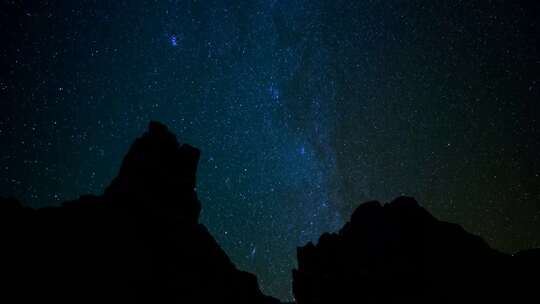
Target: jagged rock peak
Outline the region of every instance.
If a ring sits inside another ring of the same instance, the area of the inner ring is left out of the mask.
[[[199,150],[187,144],[180,145],[175,136],[164,124],[153,121],[149,123],[147,131],[133,143],[123,161],[118,175],[104,193],[106,197],[112,197],[116,201],[120,200],[124,201],[129,200],[130,204],[142,204],[148,207],[154,207],[162,209],[183,209],[182,214],[187,214],[193,218],[197,219],[200,211],[200,205],[196,197],[195,189],[196,181],[196,172],[200,154]],[[186,201],[186,197],[191,198]]]
[[[37,209],[24,208],[16,200],[0,198],[0,239],[3,245],[0,279],[4,282],[0,290],[0,303],[33,303],[42,302],[65,303],[209,303],[276,304],[278,300],[264,295],[259,288],[256,277],[252,274],[238,270],[204,225],[197,223],[200,207],[195,190],[195,173],[200,151],[187,145],[180,145],[173,134],[163,124],[151,122],[146,132],[134,142],[124,160],[118,176],[102,195],[86,195],[57,207]]]

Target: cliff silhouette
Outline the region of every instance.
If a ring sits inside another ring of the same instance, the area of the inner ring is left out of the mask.
[[[255,276],[237,269],[204,226],[198,222],[201,207],[195,189],[199,150],[188,145],[180,145],[174,135],[162,124],[151,121],[148,131],[135,141],[124,159],[118,175],[100,196],[84,196],[56,207],[33,209],[25,207],[14,199],[0,199],[0,239],[2,251],[0,262],[0,303],[236,303],[269,304],[280,302],[261,293]],[[369,202],[358,206],[347,224],[337,233],[322,235],[316,245],[311,243],[298,249],[298,269],[293,270],[293,293],[298,304],[319,303],[420,303],[523,302],[527,299],[539,299],[536,289],[540,267],[540,250],[528,250],[511,256],[492,249],[480,238],[467,232],[457,225],[436,220],[412,198],[401,197],[390,203]]]
[[[337,233],[322,235],[316,245],[310,243],[297,249],[298,269],[293,270],[293,291],[298,304],[325,303],[522,303],[540,299],[537,291],[540,257],[540,250],[528,250],[511,256],[490,248],[480,237],[468,233],[458,225],[437,220],[411,197],[400,197],[385,205],[375,201],[364,203],[355,210],[349,222]]]
[[[101,196],[84,196],[77,200],[65,203],[60,207],[37,209],[26,208],[13,199],[3,199],[0,203],[0,237],[2,244],[2,258],[0,262],[0,303],[246,303],[280,303],[275,299],[262,295],[255,276],[237,269],[204,226],[198,222],[201,207],[194,189],[199,150],[187,145],[179,145],[174,135],[162,124],[153,121],[145,134],[134,142],[124,159],[118,175]]]

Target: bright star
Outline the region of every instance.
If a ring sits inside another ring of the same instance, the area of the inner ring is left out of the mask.
[[[171,35],[170,38],[170,42],[172,46],[176,47],[178,44],[178,39],[176,35]]]

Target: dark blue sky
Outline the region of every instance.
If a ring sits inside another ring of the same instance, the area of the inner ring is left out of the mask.
[[[539,40],[538,5],[507,1],[117,1],[1,1],[0,15],[1,34],[0,115],[0,196],[16,196],[32,207],[53,205],[86,193],[100,193],[115,175],[131,142],[144,131],[150,119],[162,121],[183,141],[202,149],[198,190],[203,208],[202,220],[239,268],[256,273],[265,292],[283,299],[291,298],[290,278],[295,262],[295,247],[317,238],[322,232],[338,230],[358,204],[369,199],[388,200],[400,194],[414,195],[427,209],[442,219],[458,223],[499,249],[509,251],[540,245],[540,169]]]

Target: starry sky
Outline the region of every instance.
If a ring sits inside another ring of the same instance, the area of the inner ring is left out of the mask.
[[[360,202],[371,199],[386,201],[402,194],[414,196],[436,217],[462,225],[469,231],[482,236],[490,245],[507,253],[540,245],[540,62],[540,6],[532,1],[426,1],[216,0],[107,1],[103,0],[47,1],[1,0],[0,5],[0,195],[17,197],[32,207],[56,205],[85,193],[101,193],[118,171],[119,165],[131,142],[144,132],[150,120],[165,122],[181,141],[202,149],[197,190],[203,207],[202,220],[238,267],[256,274],[264,292],[285,300],[291,299],[291,270],[295,265],[295,248],[317,238],[322,232],[338,230]]]

